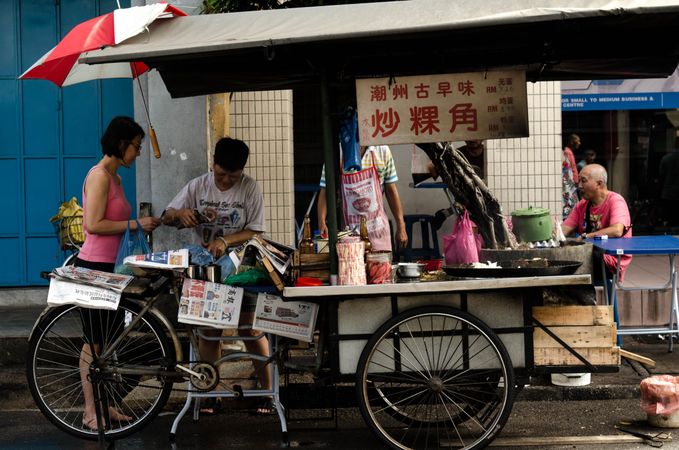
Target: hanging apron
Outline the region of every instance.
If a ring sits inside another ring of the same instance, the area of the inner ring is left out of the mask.
[[[373,251],[392,251],[388,218],[383,208],[382,191],[379,175],[374,165],[374,155],[372,167],[356,172],[341,175],[342,196],[345,224],[354,229],[359,228],[361,215],[365,217],[369,238],[371,242]]]

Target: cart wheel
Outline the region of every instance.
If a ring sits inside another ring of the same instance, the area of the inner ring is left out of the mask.
[[[359,407],[364,419],[373,432],[389,446],[395,449],[443,448],[464,449],[477,449],[487,446],[502,429],[511,411],[514,397],[514,376],[510,357],[497,335],[485,323],[468,313],[444,306],[427,306],[406,311],[387,321],[377,330],[366,344],[358,363],[356,383]]]

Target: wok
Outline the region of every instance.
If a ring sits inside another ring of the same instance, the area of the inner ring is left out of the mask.
[[[582,263],[577,261],[564,261],[550,260],[547,267],[520,267],[474,268],[467,265],[456,265],[444,266],[443,270],[449,275],[457,277],[476,278],[501,278],[542,276],[565,275],[573,274],[579,268]],[[502,262],[498,265],[508,265],[512,262]]]

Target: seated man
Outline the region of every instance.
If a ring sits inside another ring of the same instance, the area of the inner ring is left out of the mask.
[[[582,238],[590,238],[600,235],[606,235],[612,238],[627,238],[632,236],[629,210],[623,197],[618,194],[607,189],[607,172],[600,164],[590,164],[585,166],[580,174],[578,185],[581,198],[562,225],[562,230],[566,236],[577,232]],[[605,265],[608,273],[607,278],[615,273],[617,266],[617,257],[612,255],[603,255]],[[623,281],[624,274],[632,259],[630,254],[621,256],[620,281]]]
[[[250,154],[247,145],[242,141],[226,137],[219,140],[215,146],[213,172],[209,172],[190,181],[169,204],[162,217],[164,224],[180,223],[185,227],[194,228],[198,241],[204,246],[217,258],[227,253],[229,247],[235,247],[245,242],[254,236],[265,231],[263,195],[256,181],[242,172]],[[200,356],[204,360],[212,363],[221,357],[219,341],[200,340],[199,345]],[[269,356],[268,341],[263,337],[257,340],[244,342],[249,352]],[[270,371],[259,362],[254,363],[258,372],[262,389],[271,389]],[[194,211],[215,219],[205,223],[200,223]],[[271,412],[270,404],[262,406],[257,412],[265,414]],[[206,334],[213,336],[221,336],[221,330],[206,330]],[[249,335],[257,335],[253,330]]]

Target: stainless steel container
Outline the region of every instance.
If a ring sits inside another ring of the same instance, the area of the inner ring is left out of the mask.
[[[205,280],[216,283],[222,283],[221,276],[221,265],[213,264],[208,265],[204,266],[205,272]]]
[[[188,278],[200,280],[204,280],[205,278],[205,272],[203,266],[197,265],[192,265],[189,265],[185,271],[185,273]]]

